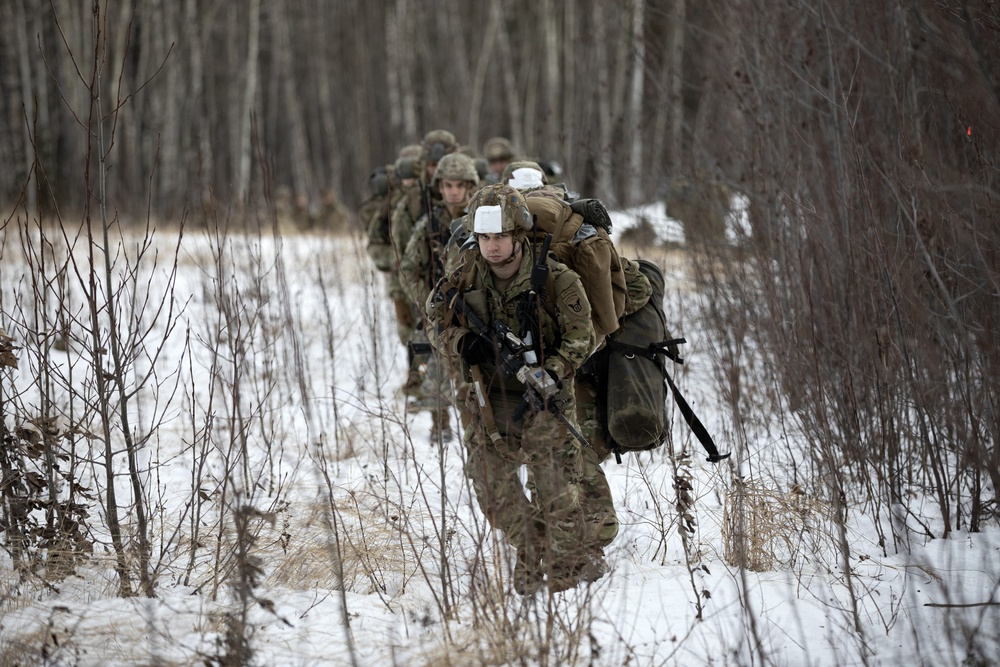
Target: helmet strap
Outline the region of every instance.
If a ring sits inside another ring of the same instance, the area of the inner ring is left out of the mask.
[[[513,237],[512,251],[510,256],[500,265],[502,266],[506,266],[515,261],[518,256],[518,248],[523,249],[524,245],[524,233],[515,233]]]

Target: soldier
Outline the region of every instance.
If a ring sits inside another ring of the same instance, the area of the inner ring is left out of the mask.
[[[547,185],[547,179],[542,169],[537,163],[529,161],[515,161],[507,164],[502,173],[500,182],[510,185],[523,192],[540,188]],[[450,273],[462,260],[464,254],[471,250],[478,250],[473,243],[469,244],[469,233],[463,224],[452,224],[452,234],[445,246],[445,274]]]
[[[400,264],[400,275],[413,305],[423,317],[424,304],[433,287],[444,276],[444,249],[450,235],[452,222],[463,216],[470,197],[479,184],[479,177],[473,160],[461,152],[442,157],[432,179],[432,185],[441,193],[442,202],[434,205],[431,212],[422,216],[416,223]],[[410,395],[416,399],[416,407],[430,407],[432,416],[432,429],[431,436],[434,441],[451,439],[451,434],[448,407],[452,402],[447,395],[448,376],[438,355],[420,355],[425,364],[420,396]],[[422,320],[417,325],[411,342],[418,344],[427,342]]]
[[[584,473],[583,485],[585,490],[583,501],[589,522],[605,546],[612,542],[617,533],[617,517],[607,509],[612,504],[612,493],[600,464],[612,453],[604,436],[604,429],[599,418],[599,393],[598,362],[600,357],[596,355],[584,363],[576,376],[575,391],[578,422],[585,439],[592,445],[582,450]],[[572,197],[563,184],[550,184],[544,167],[533,161],[513,161],[504,169],[502,180],[527,195],[542,190],[550,191],[567,200]],[[638,264],[632,260],[622,257],[621,264],[626,283],[629,312],[634,312],[648,300],[651,289],[648,281],[638,270]],[[597,235],[593,226],[584,223],[575,234],[581,239],[587,239]],[[604,340],[598,340],[598,349],[604,345]],[[539,236],[534,236],[534,242],[539,243]],[[529,479],[529,488],[533,481]]]
[[[483,155],[485,156],[490,172],[486,179],[487,183],[491,184],[502,182],[501,177],[506,166],[514,160],[515,156],[515,152],[512,144],[509,139],[502,137],[493,137],[484,142],[483,149]]]
[[[479,185],[479,177],[473,160],[460,152],[443,157],[432,179],[432,184],[442,195],[441,201],[433,206],[430,213],[422,215],[415,225],[400,265],[401,276],[409,292],[412,303],[423,313],[423,306],[433,287],[443,275],[443,248],[451,234],[452,222],[463,216],[470,198]]]
[[[459,145],[452,133],[445,130],[432,130],[425,135],[421,144],[420,160],[415,164],[419,183],[399,201],[393,210],[390,225],[390,232],[392,251],[392,261],[397,270],[416,221],[423,215],[432,210],[433,205],[440,202],[440,195],[431,182],[439,161],[446,155],[457,152]],[[397,321],[400,338],[405,346],[412,337],[418,315],[402,284],[397,280],[390,283],[390,296],[397,308]],[[410,353],[409,366],[406,380],[401,390],[405,396],[420,397],[422,379],[417,358]]]
[[[584,581],[595,581],[609,571],[603,556],[604,539],[593,532],[580,499],[585,495],[582,444],[575,435],[574,373],[595,349],[596,337],[590,314],[590,306],[578,275],[550,257],[536,258],[527,234],[533,224],[523,196],[511,186],[499,184],[483,188],[473,196],[465,219],[480,251],[437,286],[426,304],[432,341],[476,389],[468,393],[470,411],[476,416],[464,435],[468,451],[466,473],[474,485],[479,506],[493,527],[500,530],[518,553],[513,578],[515,590],[525,596],[547,586],[551,592],[566,590]],[[511,357],[511,335],[490,334],[503,328],[527,345],[531,340],[530,351]],[[517,469],[526,464],[534,485],[530,500],[523,487]],[[537,278],[544,277],[546,298],[539,300],[531,276],[538,267]],[[531,397],[535,406],[524,411],[522,401]],[[514,374],[510,361],[524,363]],[[609,497],[607,510],[613,517],[614,508]]]
[[[511,161],[506,166],[501,175],[501,182],[508,184],[523,192],[538,189],[548,185],[548,179],[543,169],[536,161]],[[562,188],[556,184],[555,188]]]
[[[398,265],[391,235],[391,215],[396,205],[415,190],[419,194],[418,163],[421,150],[420,145],[410,145],[401,149],[395,163],[374,170],[368,179],[372,194],[359,210],[367,229],[368,241],[367,251],[379,271],[387,273],[387,291],[393,303],[397,321],[397,334],[402,345],[406,345],[412,333],[415,322],[412,310],[402,288],[398,274]]]

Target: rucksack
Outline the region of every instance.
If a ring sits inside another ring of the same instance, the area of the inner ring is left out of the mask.
[[[526,204],[534,219],[535,231],[533,242],[539,246],[548,234],[552,234],[551,249],[557,259],[578,274],[591,306],[593,323],[599,339],[615,331],[625,310],[627,287],[620,259],[609,234],[610,220],[604,211],[604,221],[595,217],[587,219],[565,200],[562,191],[555,188],[544,187],[524,193]],[[577,207],[586,212],[587,207]]]
[[[401,194],[395,182],[392,165],[375,168],[369,176],[368,183],[371,193],[368,199],[359,206],[358,215],[366,223],[367,251],[378,269],[383,272],[391,270],[393,264],[390,232],[390,217],[392,209]]]
[[[598,368],[599,410],[611,449],[617,454],[626,451],[641,451],[655,448],[665,441],[669,428],[665,380],[666,364],[664,356],[648,349],[650,342],[667,341],[670,337],[663,308],[664,284],[662,272],[653,264],[645,260],[637,260],[641,271],[652,285],[652,293],[647,304],[627,317],[619,328],[608,337]]]
[[[667,327],[664,309],[664,280],[662,272],[654,263],[636,259],[640,270],[650,282],[652,293],[648,302],[625,318],[620,328],[608,336],[605,347],[595,355],[598,393],[598,414],[606,439],[620,464],[622,453],[657,448],[665,442],[670,426],[666,394],[669,388],[682,415],[709,455],[708,461],[714,462],[727,458],[729,454],[720,455],[711,437],[679,391],[667,370],[666,359],[683,364],[677,346],[685,342],[683,338],[672,338]]]

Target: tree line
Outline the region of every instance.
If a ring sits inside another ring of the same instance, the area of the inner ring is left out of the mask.
[[[607,0],[469,3],[458,0],[286,0],[278,3],[192,0],[132,3],[13,0],[0,7],[2,26],[0,157],[10,166],[0,177],[0,191],[8,204],[22,196],[79,210],[86,195],[79,186],[95,117],[114,140],[103,147],[112,166],[106,177],[120,209],[143,213],[148,203],[159,217],[174,217],[205,204],[244,207],[268,188],[283,186],[312,198],[331,187],[351,206],[365,198],[365,178],[372,168],[395,160],[398,149],[436,128],[450,129],[463,143],[479,148],[489,136],[506,136],[527,156],[557,161],[577,188],[622,204],[654,197],[670,171],[680,169],[698,136],[708,134],[705,103],[718,103],[706,70],[708,52],[724,48],[723,16],[709,8],[679,0]]]

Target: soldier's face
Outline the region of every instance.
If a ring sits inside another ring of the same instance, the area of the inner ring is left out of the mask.
[[[493,173],[499,176],[503,173],[504,169],[510,164],[512,160],[507,158],[500,158],[498,159],[494,159],[488,160],[489,169]]]
[[[512,234],[508,233],[477,233],[477,239],[480,251],[490,266],[501,265],[507,261],[512,255],[514,250],[514,239]]]
[[[453,205],[463,204],[467,203],[470,188],[468,181],[460,180],[442,179],[439,183],[439,187],[443,200],[446,204]]]

